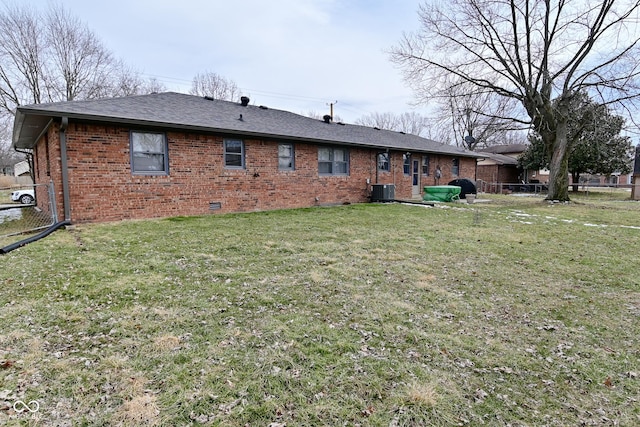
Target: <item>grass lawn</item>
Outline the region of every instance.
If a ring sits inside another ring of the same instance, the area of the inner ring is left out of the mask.
[[[490,203],[452,204],[432,208],[395,204],[374,204],[77,226],[0,257],[0,425],[66,426],[159,425],[272,426],[495,426],[640,425],[640,204],[608,195],[603,199],[593,192],[574,197],[576,204],[548,204],[540,198],[483,195]],[[38,401],[38,411],[16,413],[12,406],[18,401]]]

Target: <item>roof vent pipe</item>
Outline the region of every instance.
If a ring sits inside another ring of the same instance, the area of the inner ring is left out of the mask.
[[[330,123],[332,118],[330,115],[325,115],[324,114],[323,119],[325,123]]]
[[[241,105],[244,107],[248,106],[249,102],[250,102],[250,98],[245,96],[242,96],[241,99]]]

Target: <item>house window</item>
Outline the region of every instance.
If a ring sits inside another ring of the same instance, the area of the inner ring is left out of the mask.
[[[349,171],[349,153],[347,149],[339,148],[322,147],[318,149],[318,170],[320,175],[348,175]]]
[[[428,155],[424,155],[423,157],[422,155],[422,174],[428,176],[430,173],[429,166],[430,168],[430,159]]]
[[[224,162],[226,168],[239,169],[244,169],[245,165],[245,159],[244,144],[242,140],[238,140],[224,139]]]
[[[377,167],[379,171],[386,171],[386,172],[390,171],[389,153],[379,153],[378,156],[377,163]]]
[[[279,170],[295,170],[295,163],[294,148],[293,144],[278,144],[278,158]]]
[[[168,175],[169,166],[168,161],[168,150],[166,138],[164,133],[140,132],[131,131],[130,136],[130,144],[132,172],[136,174],[161,175]]]
[[[459,175],[459,160],[458,158],[454,158],[452,161],[452,167],[451,169],[452,175],[457,176]]]
[[[405,153],[404,155],[403,153],[403,169],[404,175],[410,175],[411,168],[409,167],[411,166],[410,163],[411,156],[409,153]]]

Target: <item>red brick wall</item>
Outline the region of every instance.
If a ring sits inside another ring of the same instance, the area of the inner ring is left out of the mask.
[[[411,158],[419,160],[419,169],[420,173],[419,184],[421,194],[424,186],[440,185],[444,185],[453,180],[459,178],[466,178],[474,181],[476,178],[476,162],[475,158],[456,157],[459,161],[459,172],[456,176],[452,170],[454,157],[441,155],[429,154],[429,175],[422,174],[422,153],[414,153]],[[378,172],[377,181],[378,184],[395,184],[396,188],[395,192],[396,198],[403,199],[407,199],[412,197],[412,175],[404,175],[403,160],[403,152],[392,152],[390,155],[390,172]],[[435,170],[439,165],[441,172],[441,177],[438,182],[435,177]],[[375,168],[373,172],[375,176]]]
[[[367,202],[376,177],[376,151],[362,148],[350,148],[350,176],[323,176],[318,174],[318,146],[295,142],[295,171],[278,171],[278,140],[244,139],[246,168],[242,170],[226,169],[223,164],[223,136],[178,132],[167,132],[169,165],[169,176],[132,175],[130,161],[129,128],[112,125],[97,125],[71,122],[66,131],[71,218],[73,222],[92,222],[185,215],[200,215],[215,212],[239,212],[336,204]],[[63,206],[58,127],[54,125],[49,133],[47,145],[43,139],[39,141],[36,151],[37,182],[53,180],[56,188],[59,214],[62,219]],[[402,173],[402,153],[392,153],[394,171],[377,182],[382,183],[396,183],[396,198],[411,198],[411,177]],[[460,158],[460,177],[475,178],[475,159]],[[451,180],[450,169],[451,158],[442,157],[443,184]],[[50,173],[46,174],[44,150],[48,144]],[[209,203],[221,203],[221,209],[212,211]]]
[[[495,165],[478,166],[477,179],[482,180],[488,183],[516,183],[520,182],[518,169],[514,166],[499,165],[493,164]]]

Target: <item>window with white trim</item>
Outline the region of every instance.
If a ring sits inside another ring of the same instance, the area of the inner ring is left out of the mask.
[[[156,175],[168,175],[169,171],[168,154],[168,147],[165,133],[130,131],[130,137],[131,167],[133,174]]]

